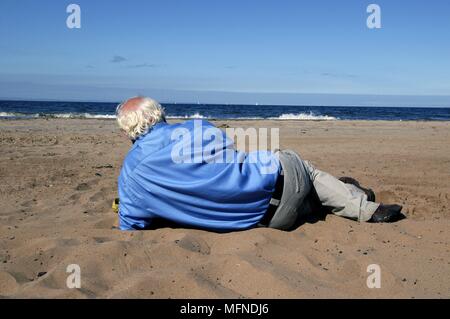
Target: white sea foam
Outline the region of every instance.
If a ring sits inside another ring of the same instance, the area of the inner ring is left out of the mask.
[[[47,114],[30,114],[22,113],[4,112],[0,112],[0,118],[37,118],[41,117],[56,118],[77,118],[100,119],[115,119],[116,117],[115,115],[109,114],[101,114],[79,113],[69,113]]]
[[[116,115],[106,114],[97,114],[93,115],[88,113],[85,113],[86,117],[89,118],[107,119],[116,119]]]
[[[55,114],[47,115],[51,117],[62,118],[79,118],[98,119],[115,119],[117,115],[107,114],[99,114],[81,113],[62,113],[58,114]]]
[[[206,116],[197,112],[191,115],[176,116],[170,115],[165,117],[169,119],[207,119],[230,120],[262,120],[266,119],[275,120],[317,120],[315,121],[324,120],[339,120],[335,117],[326,115],[317,115],[311,112],[309,113],[300,113],[296,114],[292,113],[286,113],[276,117],[232,117],[226,118]],[[41,117],[58,118],[66,118],[68,119],[73,118],[84,119],[82,118],[91,119],[115,119],[117,115],[111,114],[102,114],[80,113],[68,113],[46,114],[31,114],[7,112],[0,112],[0,118],[37,118]]]
[[[192,115],[176,116],[166,116],[166,118],[171,119],[206,119],[229,120],[263,120],[267,119],[274,120],[317,120],[315,121],[324,120],[339,120],[339,118],[331,116],[325,115],[317,115],[311,112],[309,113],[300,113],[296,114],[290,113],[283,114],[277,117],[230,117],[226,118],[205,116],[199,113],[196,113]]]
[[[35,118],[39,117],[39,114],[28,114],[22,113],[4,112],[0,112],[0,118]]]
[[[193,114],[193,115],[175,116],[166,116],[167,118],[180,119],[178,118],[191,119],[206,119],[211,118],[206,116],[205,116],[197,112],[198,113]]]
[[[299,114],[289,113],[283,114],[278,117],[271,117],[268,119],[279,120],[338,120],[338,118],[332,116],[324,115],[317,115],[311,112],[309,113],[297,113]]]
[[[12,117],[16,116],[15,113],[5,112],[0,112],[0,117]]]

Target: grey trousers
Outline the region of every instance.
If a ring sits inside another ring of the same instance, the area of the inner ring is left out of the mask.
[[[309,162],[301,159],[299,155],[295,152],[290,150],[284,150],[276,153],[279,158],[284,174],[284,185],[282,197],[278,207],[268,226],[268,227],[285,230],[292,228],[300,216],[311,213],[311,207],[308,196],[314,189],[321,204],[331,208],[332,213],[341,216],[364,222],[369,220],[380,204],[372,202],[367,200],[367,196],[364,192],[353,185],[343,183],[328,173],[318,170]]]

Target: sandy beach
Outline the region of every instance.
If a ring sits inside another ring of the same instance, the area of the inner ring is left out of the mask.
[[[312,298],[450,298],[450,122],[346,121],[217,121],[217,125],[235,127],[280,127],[280,147],[293,149],[320,168],[337,176],[351,176],[375,190],[378,202],[403,204],[406,219],[394,224],[363,224],[330,215],[324,219],[308,222],[291,232],[260,228],[242,232],[221,234],[199,230],[172,228],[135,232],[122,232],[114,228],[116,216],[111,209],[111,202],[117,195],[117,179],[123,158],[131,144],[119,133],[114,120],[74,119],[35,119],[31,120],[0,120],[0,297],[55,298]],[[81,289],[68,289],[66,266],[77,263],[81,269]],[[381,269],[381,289],[369,289],[366,284],[369,264],[378,264]]]

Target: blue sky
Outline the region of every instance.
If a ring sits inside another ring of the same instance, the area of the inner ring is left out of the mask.
[[[387,1],[333,0],[299,1],[214,0],[156,1],[143,0],[123,1],[89,0],[58,1],[46,0],[1,0],[0,8],[0,98],[15,98],[117,101],[136,94],[151,95],[166,102],[259,103],[300,104],[333,104],[334,99],[341,104],[450,106],[450,0]],[[66,8],[71,2],[81,6],[81,29],[67,29],[66,24]],[[366,8],[371,2],[381,6],[382,29],[368,29]]]

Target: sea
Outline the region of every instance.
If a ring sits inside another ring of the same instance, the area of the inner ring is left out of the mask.
[[[245,105],[223,104],[186,104],[163,103],[167,118],[205,119],[259,120],[265,119],[278,120],[325,120],[329,121],[346,120],[377,120],[406,121],[410,120],[419,121],[450,121],[450,107],[443,108],[423,107],[388,107],[334,106],[282,105]],[[0,119],[10,119],[59,118],[90,118],[111,119],[115,118],[116,103],[86,102],[22,101],[11,101],[1,100],[0,105]]]

